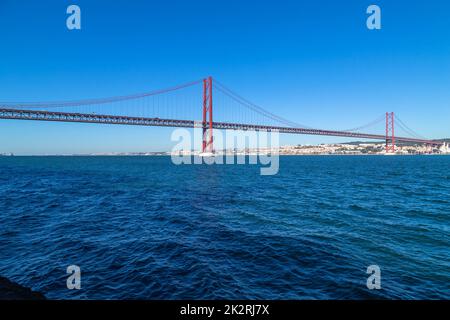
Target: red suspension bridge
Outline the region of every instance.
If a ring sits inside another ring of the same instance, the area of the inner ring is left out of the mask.
[[[232,91],[219,82],[211,77],[166,89],[139,94],[100,99],[92,99],[73,101],[24,103],[0,103],[0,119],[8,119],[111,124],[151,126],[180,127],[192,128],[200,125],[203,129],[202,152],[213,152],[213,129],[265,131],[277,131],[281,133],[330,136],[386,141],[386,153],[395,153],[395,145],[401,143],[424,144],[430,146],[442,146],[443,142],[424,138],[411,129],[392,112],[386,114],[366,125],[351,129],[343,130],[328,130],[312,128],[291,121],[277,115],[253,103]],[[373,127],[379,124],[383,124],[383,133],[364,133],[363,130]],[[395,136],[397,127],[408,136]],[[200,105],[202,109],[202,121],[193,120],[198,118]],[[198,91],[201,85],[203,94]],[[213,92],[214,96],[214,110],[213,107]]]

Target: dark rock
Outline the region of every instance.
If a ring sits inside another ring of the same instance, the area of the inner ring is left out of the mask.
[[[44,300],[46,299],[44,295],[38,292],[33,291],[29,288],[27,288],[15,283],[4,277],[0,277],[0,300]]]

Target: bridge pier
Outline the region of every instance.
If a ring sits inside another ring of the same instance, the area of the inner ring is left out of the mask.
[[[202,124],[203,130],[202,153],[214,153],[213,144],[213,111],[212,88],[212,77],[209,77],[203,80],[203,119]]]
[[[394,128],[395,130],[394,121],[395,117],[394,112],[389,113],[388,111],[386,114],[386,153],[395,153],[395,133]]]

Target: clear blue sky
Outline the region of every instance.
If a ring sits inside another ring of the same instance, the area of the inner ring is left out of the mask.
[[[284,117],[314,127],[329,129],[344,129],[366,123],[387,111],[396,111],[411,128],[430,138],[450,137],[450,3],[446,1],[348,1],[252,1],[248,0],[168,1],[77,0],[31,1],[0,0],[0,101],[63,100],[120,95],[158,89],[211,75],[251,100]],[[0,120],[0,151],[22,154],[69,153],[169,150],[173,144],[170,140],[171,128],[158,128]],[[375,3],[382,8],[382,30],[372,32],[366,28],[366,7]],[[80,5],[82,12],[82,31],[69,31],[66,27],[66,7],[71,4]],[[305,136],[283,136],[282,143],[308,143],[342,141],[337,139]]]

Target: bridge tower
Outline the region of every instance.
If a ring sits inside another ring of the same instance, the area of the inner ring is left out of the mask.
[[[394,118],[395,120],[394,112],[389,113],[388,111],[386,114],[386,153],[395,153],[395,123]]]
[[[209,77],[203,80],[203,119],[202,123],[203,133],[202,149],[202,153],[214,153],[213,144],[213,109],[212,86],[213,86],[212,81],[212,77]]]

